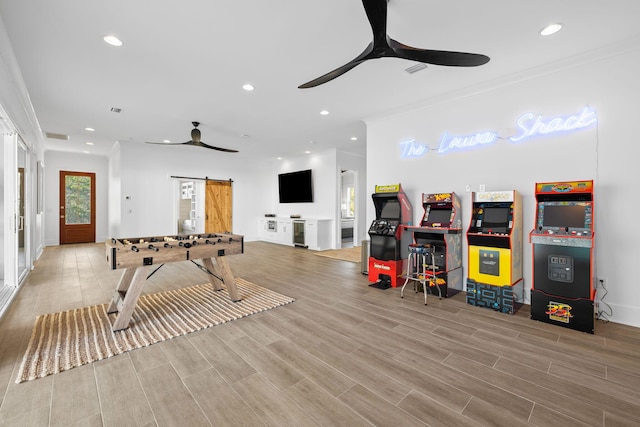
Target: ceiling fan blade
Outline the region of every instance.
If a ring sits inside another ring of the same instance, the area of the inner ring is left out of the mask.
[[[148,144],[165,145],[178,145],[187,144],[185,143],[168,143],[152,142],[146,141],[144,142]]]
[[[364,8],[368,18],[374,36],[373,45],[384,44],[387,33],[387,14],[388,0],[362,0]]]
[[[398,57],[415,61],[437,65],[448,66],[470,67],[484,65],[491,59],[486,55],[471,53],[436,50],[421,49],[402,44],[392,39],[389,39],[389,45]]]
[[[355,67],[368,59],[372,59],[368,56],[370,56],[373,50],[373,43],[370,43],[364,51],[357,57],[348,63],[336,69],[317,78],[297,87],[303,89],[315,87],[328,82],[344,74]]]
[[[206,148],[224,152],[235,153],[239,152],[237,150],[224,148],[212,146],[200,141],[198,142],[192,141],[188,142],[184,144],[191,145]]]

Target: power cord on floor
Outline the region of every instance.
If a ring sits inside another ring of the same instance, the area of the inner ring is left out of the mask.
[[[597,289],[601,289],[604,293],[600,296],[601,295],[596,295],[596,302],[597,306],[596,313],[596,319],[604,323],[610,322],[608,317],[613,316],[613,311],[610,305],[604,302],[604,300],[608,292],[605,285],[605,281],[602,279],[598,279],[598,287],[595,292],[599,293]]]

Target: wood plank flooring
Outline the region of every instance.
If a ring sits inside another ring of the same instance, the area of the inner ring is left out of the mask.
[[[245,243],[245,254],[227,257],[236,276],[295,298],[295,303],[37,380],[15,385],[15,377],[37,315],[108,302],[122,271],[108,271],[103,244],[69,245],[47,248],[0,324],[0,426],[8,426],[384,426],[518,426],[522,425],[619,426],[640,426],[640,329],[622,325],[597,322],[594,336],[530,320],[527,305],[512,316],[465,304],[464,293],[443,300],[430,296],[426,307],[421,294],[407,292],[402,300],[397,289],[380,290],[370,287],[358,264],[315,256],[312,251],[261,242]],[[188,262],[167,264],[145,283],[145,294],[206,282],[207,275]]]

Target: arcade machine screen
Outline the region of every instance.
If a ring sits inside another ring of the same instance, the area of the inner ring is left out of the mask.
[[[509,219],[510,207],[485,207],[484,209],[482,225],[482,232],[505,233],[507,232]]]
[[[400,220],[401,214],[401,209],[400,204],[398,200],[388,200],[382,205],[379,217],[381,219],[385,219]]]
[[[449,226],[451,220],[452,210],[451,208],[446,208],[444,209],[430,209],[428,216],[426,219],[425,225],[429,226],[435,224],[440,224],[444,226]]]
[[[574,228],[585,228],[585,205],[576,205],[560,204],[562,205],[545,204],[544,206],[543,227]]]

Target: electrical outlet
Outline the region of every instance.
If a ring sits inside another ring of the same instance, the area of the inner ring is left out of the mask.
[[[485,188],[485,184],[480,184],[479,186],[479,190],[480,192],[484,192],[486,187]]]
[[[471,191],[471,187],[470,185],[466,185],[465,190],[466,192],[470,192]]]
[[[607,286],[607,279],[602,277],[598,277],[597,280],[596,288],[606,288]]]

